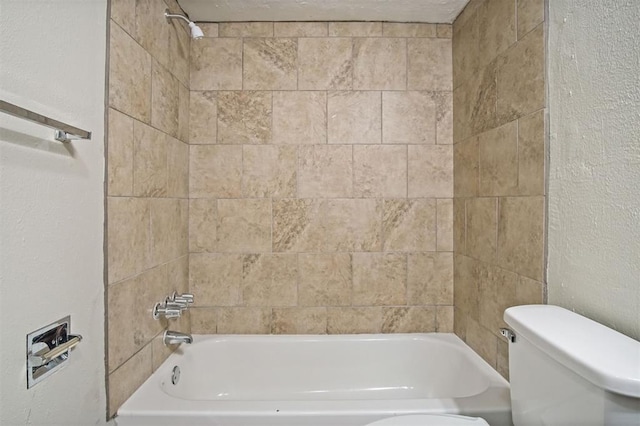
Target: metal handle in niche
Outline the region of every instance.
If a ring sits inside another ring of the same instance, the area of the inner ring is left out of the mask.
[[[68,335],[68,341],[48,351],[48,347],[45,343],[43,348],[36,353],[32,353],[29,357],[29,367],[40,367],[50,362],[60,356],[80,343],[82,339],[82,335]]]

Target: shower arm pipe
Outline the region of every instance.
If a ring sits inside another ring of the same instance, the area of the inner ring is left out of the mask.
[[[194,22],[189,20],[189,19],[182,15],[178,14],[172,14],[167,10],[164,15],[166,19],[179,18],[190,24]]]

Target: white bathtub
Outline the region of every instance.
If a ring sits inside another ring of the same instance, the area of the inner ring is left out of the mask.
[[[390,416],[421,413],[450,413],[484,417],[492,426],[511,425],[509,384],[454,334],[386,334],[382,335],[355,335],[289,336],[273,335],[247,336],[195,335],[193,345],[183,345],[119,408],[116,420],[117,425],[294,425],[298,426],[361,425]],[[177,365],[182,373],[177,384],[172,384],[172,371]]]

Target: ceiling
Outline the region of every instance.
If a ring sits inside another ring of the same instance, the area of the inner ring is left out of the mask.
[[[375,21],[452,23],[469,0],[178,0],[180,5],[193,21],[200,22],[277,21]]]

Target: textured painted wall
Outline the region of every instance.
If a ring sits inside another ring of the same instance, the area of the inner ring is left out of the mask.
[[[176,1],[150,0],[114,0],[111,4],[109,51],[107,186],[108,358],[109,414],[114,414],[118,408],[170,354],[171,350],[162,344],[161,335],[164,329],[189,331],[189,317],[179,320],[154,320],[151,315],[152,306],[174,291],[186,292],[188,279],[187,237],[188,233],[188,144],[189,72],[188,65],[190,37],[183,22],[174,20],[169,24],[164,17],[165,8],[180,12]]]
[[[545,129],[545,97],[544,0],[472,0],[456,20],[453,27],[454,137],[454,276],[455,332],[504,376],[508,376],[508,349],[506,341],[499,335],[504,310],[511,305],[543,302],[545,240],[544,235],[545,196],[544,177]]]
[[[190,187],[190,289],[197,297],[192,314],[192,330],[204,333],[341,333],[451,331],[453,326],[452,228],[453,163],[451,101],[451,25],[323,22],[305,23],[259,22],[203,25],[207,37],[191,44]]]
[[[549,50],[550,128],[549,223],[549,246],[548,279],[549,303],[561,305],[609,326],[636,339],[640,339],[640,193],[638,186],[640,178],[640,35],[637,30],[640,19],[640,4],[636,0],[550,2]]]
[[[2,345],[0,352],[0,425],[84,425],[105,423],[105,405],[103,242],[104,201],[103,192],[104,170],[104,108],[106,0],[41,2],[36,1],[2,0],[0,6],[0,98],[92,132],[92,141],[73,141],[67,145],[53,140],[53,130],[0,113],[0,338]],[[27,334],[67,315],[71,315],[71,332],[83,335],[83,341],[72,353],[66,366],[32,388],[27,390],[25,342]]]

